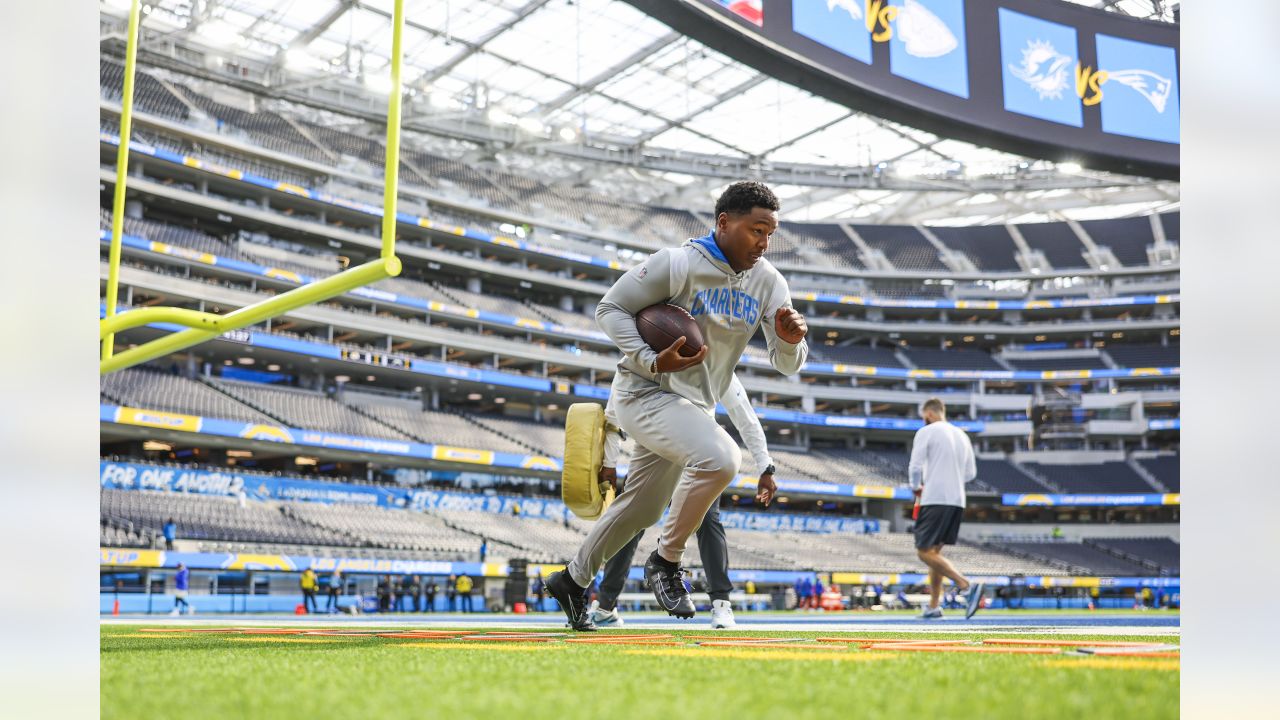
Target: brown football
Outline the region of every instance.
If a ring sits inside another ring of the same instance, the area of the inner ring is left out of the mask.
[[[704,342],[701,331],[694,318],[685,308],[669,303],[658,303],[642,309],[636,316],[636,326],[641,336],[651,348],[658,352],[665,350],[681,336],[687,338],[685,343],[678,352],[683,357],[693,357],[703,346]]]

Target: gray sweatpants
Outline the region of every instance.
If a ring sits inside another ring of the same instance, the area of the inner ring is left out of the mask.
[[[699,550],[706,578],[708,592],[712,600],[728,600],[734,586],[729,577],[729,564],[727,542],[724,527],[721,522],[718,504],[712,503],[696,533]],[[616,607],[617,599],[625,586],[636,550],[643,536],[643,532],[636,536],[604,565],[604,578],[600,581],[598,599],[603,610],[611,610]]]
[[[670,511],[656,549],[665,560],[680,563],[688,537],[699,527],[705,514],[738,472],[742,452],[726,431],[717,424],[712,414],[680,396],[654,387],[635,392],[618,391],[613,405],[619,426],[635,439],[636,447],[623,491],[599,519],[568,567],[571,579],[586,588],[605,561],[615,555],[639,533],[658,522],[670,501]]]

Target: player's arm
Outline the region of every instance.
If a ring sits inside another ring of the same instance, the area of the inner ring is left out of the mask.
[[[777,491],[772,472],[773,462],[768,452],[766,437],[758,418],[738,377],[733,375],[729,390],[721,401],[752,456],[759,474],[757,485],[757,499],[766,506],[770,503]]]
[[[616,467],[619,460],[623,459],[622,444],[624,438],[618,428],[614,408],[612,394],[606,406],[605,415],[606,424],[603,462],[598,481],[609,483],[617,493],[617,480]]]
[[[807,359],[808,349],[806,338],[808,328],[804,317],[792,307],[788,289],[785,281],[779,276],[774,295],[771,299],[761,324],[765,334],[771,365],[781,373],[788,376],[797,374]]]
[[[645,307],[669,300],[673,293],[671,254],[684,251],[674,248],[668,248],[655,253],[643,264],[627,272],[611,287],[597,307],[597,323],[624,354],[640,367],[649,369],[653,373],[679,371],[702,362],[708,352],[708,346],[704,344],[697,354],[688,358],[682,357],[678,352],[685,342],[685,338],[679,338],[669,347],[661,352],[654,351],[642,338],[636,326],[635,315]]]
[[[908,469],[909,483],[913,491],[919,494],[923,487],[924,481],[923,476],[925,463],[927,456],[928,435],[924,433],[924,427],[915,434]]]
[[[965,447],[966,451],[966,465],[965,480],[966,484],[974,481],[977,476],[975,453],[971,442],[967,442]],[[967,435],[965,440],[968,440]]]

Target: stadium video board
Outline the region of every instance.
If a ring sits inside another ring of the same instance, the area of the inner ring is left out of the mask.
[[[1179,175],[1179,26],[1141,20],[1055,0],[627,0],[635,6],[680,31],[758,70],[850,107],[939,134],[1011,152],[1060,161],[1076,161],[1100,169],[1172,179]]]

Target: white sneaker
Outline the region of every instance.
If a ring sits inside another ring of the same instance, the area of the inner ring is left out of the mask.
[[[726,600],[716,600],[712,602],[711,621],[711,625],[712,629],[732,629],[736,627],[736,624],[730,602]]]
[[[177,607],[173,608],[169,614],[171,616],[177,616],[180,614],[180,610]]]
[[[925,620],[940,619],[944,616],[941,607],[931,608],[926,607],[919,618]]]
[[[589,616],[598,628],[613,627],[620,627],[625,624],[616,607],[612,610],[605,610],[600,607],[598,601],[593,601],[589,611]]]
[[[190,616],[196,614],[196,610],[194,606],[192,605],[188,607],[187,612]]]

